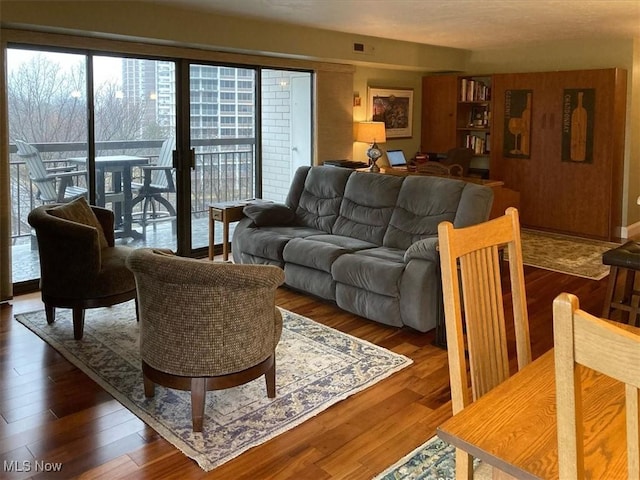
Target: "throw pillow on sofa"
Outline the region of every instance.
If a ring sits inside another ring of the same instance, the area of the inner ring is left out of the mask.
[[[295,212],[284,204],[270,203],[264,204],[255,204],[244,207],[243,211],[244,215],[251,219],[257,227],[262,227],[267,226],[290,225],[295,219]]]

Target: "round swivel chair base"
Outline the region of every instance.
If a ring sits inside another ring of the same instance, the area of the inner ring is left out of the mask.
[[[241,371],[219,376],[195,377],[190,377],[171,374],[156,369],[150,366],[143,360],[142,362],[145,396],[150,397],[154,396],[155,384],[161,385],[170,388],[191,392],[193,432],[201,432],[203,428],[205,397],[207,391],[224,389],[244,384],[257,378],[264,374],[265,378],[268,398],[275,398],[275,351],[271,356],[256,365]]]

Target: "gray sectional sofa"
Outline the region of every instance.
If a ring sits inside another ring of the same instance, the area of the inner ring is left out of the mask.
[[[406,325],[422,332],[433,329],[443,310],[437,241],[437,225],[443,221],[451,221],[457,228],[488,220],[494,194],[490,188],[453,179],[428,176],[397,176],[364,172],[329,166],[299,167],[294,177],[285,204],[265,203],[247,206],[244,210],[246,217],[237,224],[232,239],[233,258],[236,263],[277,265],[285,270],[285,285],[337,303],[340,308],[378,322],[398,327]]]

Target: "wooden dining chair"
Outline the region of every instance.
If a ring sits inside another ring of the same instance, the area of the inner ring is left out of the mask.
[[[639,425],[640,397],[640,336],[579,309],[579,300],[575,295],[562,293],[554,301],[553,306],[558,444],[558,457],[559,477],[563,479],[585,479],[584,463],[583,422],[581,378],[577,365],[581,365],[604,374],[625,384],[626,410],[627,458],[628,473],[626,478],[640,479],[640,429]]]
[[[457,413],[510,376],[506,321],[502,288],[501,249],[505,249],[509,259],[509,269],[518,370],[531,362],[530,340],[523,268],[519,219],[517,208],[507,208],[505,215],[477,225],[455,229],[451,222],[442,222],[438,229],[446,331],[453,413]],[[456,479],[469,479],[472,466],[472,456],[457,448],[456,453]],[[470,372],[471,391],[466,371]]]

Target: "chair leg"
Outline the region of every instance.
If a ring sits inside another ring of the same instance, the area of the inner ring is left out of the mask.
[[[473,478],[473,457],[463,450],[457,448],[455,451],[456,471],[456,480],[467,480]]]
[[[157,219],[158,215],[158,209],[154,200],[155,196],[151,198],[152,219],[155,220]],[[156,230],[156,222],[153,222],[153,227],[155,233]]]
[[[146,236],[147,213],[147,212],[149,205],[149,198],[147,195],[144,199],[143,203],[142,222],[143,232],[143,236]]]
[[[638,327],[638,317],[640,313],[640,292],[634,290],[632,294],[631,309],[629,319],[629,325]]]
[[[632,305],[634,285],[635,281],[635,271],[626,269],[625,276],[624,292],[620,303],[624,305],[630,306]],[[621,318],[622,322],[628,324],[630,319],[630,314],[629,310],[623,310]]]
[[[168,213],[170,217],[173,217],[172,224],[172,234],[175,235],[176,233],[176,221],[175,219],[177,215],[175,208],[168,199],[161,195],[157,195],[156,199],[160,204],[164,206]]]
[[[48,324],[53,324],[55,320],[55,307],[51,306],[52,305],[45,304],[45,311],[46,319]]]
[[[136,297],[134,298],[136,315],[136,320],[139,324],[140,319],[139,308],[138,298],[136,293]]]
[[[155,392],[155,383],[149,379],[143,373],[144,391],[145,397],[149,398],[154,396]]]
[[[74,307],[72,310],[73,323],[74,333],[74,338],[77,340],[81,340],[83,336],[84,322],[84,318],[85,312],[84,308],[78,307]]]
[[[618,267],[614,266],[611,266],[610,269],[609,279],[605,296],[602,313],[602,317],[609,319],[611,314],[612,306],[613,299],[619,271]]]
[[[275,375],[276,371],[275,358],[275,353],[274,355],[274,359],[272,367],[268,370],[265,374],[266,385],[268,398],[275,398],[276,394],[276,386]]]
[[[191,393],[192,415],[192,426],[194,432],[202,432],[203,424],[205,402],[206,390],[206,378],[191,378]]]

